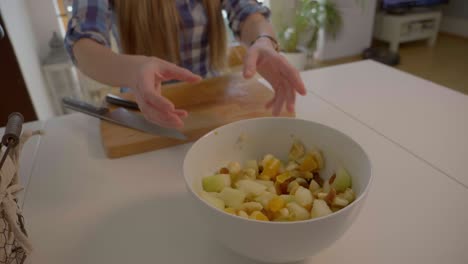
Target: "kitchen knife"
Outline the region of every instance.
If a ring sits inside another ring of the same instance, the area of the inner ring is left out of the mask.
[[[120,107],[113,111],[111,111],[107,108],[103,107],[97,107],[88,103],[76,99],[65,97],[62,101],[65,107],[82,113],[127,127],[139,130],[148,133],[181,140],[185,140],[188,138],[176,129],[166,128],[149,122],[141,115],[131,112],[124,108]]]
[[[111,94],[107,94],[105,99],[107,103],[108,103],[119,106],[136,110],[140,110],[138,105],[136,102]]]

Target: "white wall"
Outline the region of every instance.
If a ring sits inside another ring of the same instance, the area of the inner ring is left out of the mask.
[[[54,113],[52,107],[48,94],[43,76],[41,71],[38,53],[38,43],[35,38],[31,25],[29,14],[25,0],[0,0],[0,10],[11,41],[24,79],[36,113],[39,119],[46,119],[52,117]],[[9,87],[9,89],[14,89],[14,87]]]
[[[443,13],[443,18],[441,24],[441,31],[447,32],[461,36],[468,37],[468,0],[451,0],[448,6],[445,7]]]
[[[362,51],[370,46],[372,40],[374,20],[376,9],[376,0],[366,0],[364,6],[362,6],[354,0],[331,0],[336,3],[342,15],[343,25],[341,32],[334,38],[325,36],[323,30],[320,34],[317,46],[315,57],[320,60],[331,60],[346,57],[358,55],[362,53]]]
[[[25,0],[30,15],[30,19],[32,23],[32,29],[34,33],[36,39],[38,43],[38,52],[41,62],[47,55],[49,50],[48,43],[51,37],[53,32],[55,31],[63,36],[64,31],[63,27],[59,22],[57,15],[56,6],[55,0]]]

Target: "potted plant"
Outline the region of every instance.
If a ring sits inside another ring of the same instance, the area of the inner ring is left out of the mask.
[[[289,62],[299,70],[303,70],[306,66],[308,55],[315,50],[319,30],[325,29],[327,34],[334,36],[340,30],[342,23],[341,15],[335,4],[327,0],[299,0],[298,2],[299,6],[295,9],[295,16],[292,25],[285,26],[279,33],[279,41],[282,48],[283,55],[287,58]]]

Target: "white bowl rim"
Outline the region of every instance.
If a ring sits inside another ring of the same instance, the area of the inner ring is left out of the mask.
[[[186,156],[184,157],[183,168],[183,173],[185,182],[192,194],[206,206],[219,213],[226,216],[254,223],[260,223],[274,225],[307,224],[311,222],[317,222],[342,214],[353,207],[367,195],[373,181],[372,164],[370,159],[367,153],[357,141],[335,128],[313,121],[300,118],[286,117],[260,117],[256,118],[244,119],[227,124],[214,129],[207,133],[194,143],[187,152]],[[193,184],[189,182],[185,173],[186,161],[187,154],[196,146],[200,144],[200,140],[213,134],[219,129],[227,129],[231,126],[237,125],[240,123],[248,122],[254,120],[271,120],[273,119],[277,120],[290,119],[301,121],[314,123],[325,127],[335,131],[357,144],[357,145],[369,162],[370,175],[369,180],[364,189],[357,199],[355,199],[352,203],[340,210],[327,215],[311,219],[295,221],[262,221],[248,218],[245,218],[225,212],[210,205],[195,192],[193,188]]]

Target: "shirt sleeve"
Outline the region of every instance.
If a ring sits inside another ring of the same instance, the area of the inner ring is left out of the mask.
[[[74,0],[73,5],[72,16],[68,24],[67,31],[64,42],[66,49],[74,64],[76,62],[72,48],[77,41],[82,38],[89,38],[104,46],[110,47],[110,34],[112,19],[112,12],[110,8],[109,0]]]
[[[244,20],[250,15],[254,13],[259,13],[263,15],[268,19],[270,15],[270,10],[265,6],[259,3],[255,0],[222,0],[222,7],[228,13],[229,26],[233,32],[235,36],[240,36],[241,25]]]

